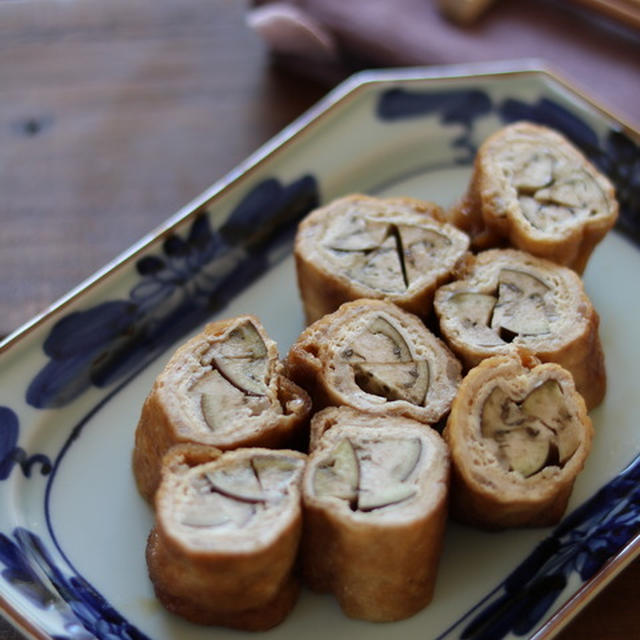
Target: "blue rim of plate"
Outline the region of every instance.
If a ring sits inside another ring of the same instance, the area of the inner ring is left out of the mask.
[[[53,316],[59,316],[42,346],[49,361],[32,380],[27,392],[27,403],[38,410],[63,407],[92,387],[116,386],[75,425],[60,452],[53,460],[40,453],[28,454],[18,443],[21,424],[12,408],[0,405],[0,482],[21,471],[24,477],[46,476],[45,515],[54,549],[48,548],[38,536],[22,526],[0,536],[0,576],[32,604],[44,610],[54,604],[66,633],[54,635],[34,626],[0,596],[4,613],[17,627],[39,638],[146,638],[77,572],[56,538],[49,512],[50,491],[60,463],[91,417],[171,344],[228,303],[237,293],[288,253],[297,221],[319,203],[318,186],[312,175],[302,175],[286,184],[272,177],[251,188],[225,218],[213,225],[206,210],[207,205],[300,133],[365,86],[380,85],[376,116],[384,123],[436,114],[442,123],[462,125],[462,133],[454,143],[459,152],[452,166],[470,165],[475,152],[471,137],[475,119],[493,113],[505,124],[524,118],[561,130],[615,183],[622,210],[617,229],[640,246],[640,135],[538,63],[525,62],[522,67],[504,64],[363,72],[346,81],[227,176],[100,272],[0,344],[0,354]],[[437,637],[443,640],[453,638],[481,640],[533,633],[536,639],[552,636],[583,604],[640,553],[640,455],[621,472],[569,515],[497,586]],[[496,105],[484,90],[415,88],[410,81],[436,81],[447,78],[508,77],[518,74],[542,75],[573,93],[611,122],[606,136],[600,136],[575,113],[547,97],[530,102],[509,97]],[[134,261],[139,280],[125,299],[107,301],[85,310],[63,314],[65,306],[118,268]],[[541,627],[539,623],[565,591],[570,577],[578,575],[582,585]],[[164,239],[158,252],[140,256],[157,239]],[[191,221],[186,233],[177,233],[178,225]],[[372,192],[391,186],[389,181],[373,187]],[[410,177],[405,174],[393,177],[392,183]],[[68,565],[62,571],[54,555]]]

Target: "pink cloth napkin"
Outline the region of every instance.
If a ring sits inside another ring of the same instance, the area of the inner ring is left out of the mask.
[[[457,26],[441,15],[435,0],[254,0],[247,21],[266,41],[278,58],[303,71],[329,80],[357,67],[431,65],[529,58],[538,58],[633,126],[640,127],[640,34],[630,28],[568,3],[539,0],[503,0],[496,3],[478,20],[468,27]]]

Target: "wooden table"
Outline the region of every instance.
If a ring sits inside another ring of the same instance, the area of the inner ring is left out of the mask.
[[[0,301],[0,334],[5,336],[120,253],[220,177],[326,93],[327,87],[272,68],[262,42],[244,26],[244,5],[230,0],[87,0],[61,3],[48,0],[0,1]],[[560,638],[627,640],[640,634],[640,561],[636,561],[561,634]],[[5,623],[0,623],[0,638],[18,637]]]

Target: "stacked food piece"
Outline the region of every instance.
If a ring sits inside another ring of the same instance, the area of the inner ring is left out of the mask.
[[[595,246],[612,227],[618,217],[618,205],[612,184],[564,136],[546,127],[525,122],[519,122],[498,131],[483,143],[476,156],[473,174],[466,194],[448,214],[449,220],[469,233],[474,251],[507,244],[535,255],[572,268],[581,275]]]
[[[374,416],[346,407],[330,407],[315,415],[312,421],[313,444],[303,482],[305,525],[301,554],[304,580],[313,590],[334,592],[341,607],[348,616],[373,621],[392,621],[408,617],[425,607],[433,597],[446,520],[449,477],[449,457],[446,445],[436,431],[414,420],[396,416]]]
[[[450,280],[456,264],[466,254],[470,241],[467,235],[444,221],[444,212],[435,204],[407,198],[379,199],[359,194],[341,198],[309,214],[299,226],[294,249],[299,288],[308,324],[336,310],[343,302],[360,298],[386,299],[424,318],[430,315],[435,289]]]
[[[240,316],[231,319],[208,324],[203,331],[178,349],[156,380],[144,404],[135,437],[133,468],[139,490],[147,500],[151,500],[159,483],[162,456],[174,445],[191,442],[214,446],[224,451],[244,446],[281,447],[293,445],[307,421],[311,407],[309,396],[284,375],[276,344],[267,334],[259,320],[252,316]]]
[[[452,517],[468,525],[491,529],[555,524],[565,512],[573,485],[590,451],[593,431],[587,412],[602,402],[606,389],[604,354],[598,332],[599,318],[579,278],[594,247],[616,221],[617,206],[611,185],[563,136],[538,125],[519,122],[491,136],[479,150],[468,190],[451,211],[409,198],[379,199],[361,195],[346,196],[310,213],[300,225],[294,246],[298,284],[308,324],[282,361],[257,317],[243,316],[211,324],[177,351],[156,381],[144,405],[136,433],[133,468],[140,493],[154,504],[157,519],[146,549],[149,572],[158,598],[170,610],[194,622],[257,630],[280,623],[295,604],[300,579],[313,590],[333,592],[346,615],[372,621],[400,620],[424,608],[433,597],[449,504]]]
[[[300,484],[306,456],[296,451],[249,448],[224,453],[202,445],[177,445],[165,456],[162,469],[162,481],[155,497],[156,523],[147,543],[147,564],[157,597],[167,609],[195,623],[218,624],[245,630],[265,630],[281,622],[295,604],[300,583],[294,571],[302,525],[300,501]]]

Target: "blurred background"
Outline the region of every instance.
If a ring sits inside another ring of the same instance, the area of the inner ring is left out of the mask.
[[[294,2],[245,2],[229,0],[0,0],[0,301],[0,335],[6,335],[120,253],[219,178],[355,70],[374,66],[460,63],[537,56],[632,124],[640,124],[640,38],[633,20],[638,18],[637,0],[620,0],[612,5],[632,8],[624,19],[587,8],[580,2],[529,2],[514,0],[441,0],[455,19],[444,17],[437,0],[310,0]]]
[[[273,70],[264,42],[245,25],[246,5],[232,0],[152,0],[0,1],[0,302],[0,334],[6,335],[119,254],[214,182],[323,95],[327,86]]]
[[[242,2],[238,0],[0,0],[0,337],[9,334],[149,232],[227,172],[354,71],[370,67],[447,64],[537,57],[631,126],[640,127],[640,12],[638,0],[590,1],[448,0],[300,0],[296,2]],[[630,638],[639,635],[640,562],[635,563],[564,631],[562,638]],[[14,637],[7,626],[0,623],[0,638]]]

